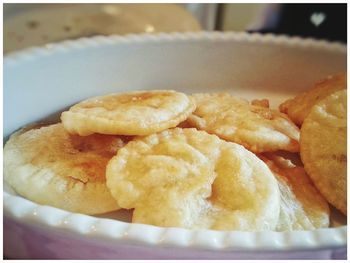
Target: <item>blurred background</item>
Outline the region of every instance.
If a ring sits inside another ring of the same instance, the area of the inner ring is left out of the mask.
[[[347,43],[347,4],[285,4],[251,3],[237,4],[233,3],[225,4],[214,3],[210,4],[195,3],[177,4],[33,4],[12,4],[6,3],[3,9],[3,15],[4,21],[3,25],[4,53],[10,52],[33,46],[42,45],[67,39],[73,39],[98,35],[109,35],[114,34],[123,35],[131,33],[147,33],[152,34],[162,32],[192,32],[204,30],[209,31],[240,31],[280,34],[321,39]]]

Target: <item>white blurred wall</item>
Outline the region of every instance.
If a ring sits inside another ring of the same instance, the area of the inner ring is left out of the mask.
[[[253,23],[254,23],[256,19],[263,11],[267,4],[225,4],[223,10],[222,19],[222,29],[226,31],[243,31]]]

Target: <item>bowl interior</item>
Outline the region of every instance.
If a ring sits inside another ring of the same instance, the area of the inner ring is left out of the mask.
[[[156,89],[173,89],[189,93],[196,92],[226,90],[243,97],[254,98],[268,97],[275,106],[283,99],[307,89],[317,80],[326,76],[346,69],[346,48],[335,45],[310,44],[306,41],[276,40],[265,37],[219,35],[198,35],[176,35],[115,37],[100,37],[66,42],[57,46],[51,45],[7,57],[4,63],[4,136],[8,136],[13,131],[26,124],[52,116],[57,117],[59,112],[82,99],[103,94],[133,90]]]

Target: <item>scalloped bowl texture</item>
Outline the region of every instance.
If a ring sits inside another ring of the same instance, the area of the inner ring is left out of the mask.
[[[274,107],[285,99],[303,91],[324,76],[346,70],[346,46],[336,43],[278,36],[240,33],[198,33],[118,36],[89,38],[38,47],[7,55],[4,60],[4,133],[5,139],[15,130],[34,121],[56,119],[62,110],[77,102],[89,97],[115,92],[145,89],[173,89],[187,93],[225,91],[247,98],[270,98]],[[312,231],[270,232],[252,232],[197,230],[174,228],[163,228],[154,226],[130,223],[130,212],[124,211],[96,216],[77,214],[51,207],[39,205],[19,196],[5,185],[4,196],[4,256],[9,258],[62,259],[317,259],[346,258],[347,226],[335,226],[331,228]]]

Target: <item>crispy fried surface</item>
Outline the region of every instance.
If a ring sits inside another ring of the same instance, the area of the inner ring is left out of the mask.
[[[101,213],[118,209],[117,205],[105,184],[105,171],[108,160],[125,144],[124,138],[106,135],[94,135],[83,137],[68,134],[60,123],[48,126],[15,133],[6,144],[4,150],[4,177],[7,183],[13,187],[19,194],[38,203],[53,206],[75,212],[90,214]]]
[[[251,105],[259,106],[267,108],[270,108],[270,103],[268,99],[255,99],[251,101]]]
[[[345,72],[337,75],[329,76],[323,80],[316,83],[313,88],[293,98],[286,101],[279,106],[280,111],[287,114],[297,125],[301,126],[304,120],[309,113],[313,105],[317,103],[329,95],[336,91],[348,88],[347,87],[347,77]]]
[[[315,185],[330,203],[346,215],[347,213],[347,148],[347,90],[340,90],[328,96],[314,105],[304,122],[301,129],[301,157],[308,175],[309,174]]]
[[[274,110],[272,110],[265,106],[255,105],[250,105],[246,100],[240,99],[226,93],[215,93],[213,94],[194,94],[193,97],[197,105],[197,107],[193,114],[189,117],[188,121],[193,125],[199,129],[207,131],[208,133],[215,134],[224,139],[230,141],[235,142],[244,146],[248,149],[254,152],[263,152],[279,150],[280,149],[293,152],[299,151],[299,129],[290,121],[286,115]]]
[[[193,101],[186,94],[168,90],[160,91],[141,91],[117,94],[112,94],[88,99],[73,106],[67,111],[62,113],[61,119],[66,130],[71,133],[83,136],[89,135],[93,133],[127,135],[148,135],[177,125],[188,117],[195,108]]]
[[[244,230],[248,231],[271,230],[275,229],[279,213],[279,192],[277,182],[267,166],[253,154],[237,144],[223,141],[216,136],[194,129],[187,129],[175,128],[130,142],[113,157],[106,168],[107,184],[118,203],[123,208],[134,208],[133,222],[144,223],[168,227],[205,228],[225,230]]]
[[[306,230],[312,230],[317,228],[328,227],[330,220],[330,210],[327,202],[315,187],[303,168],[295,166],[290,162],[282,157],[278,156],[273,153],[258,156],[269,166],[278,181],[281,194],[281,204],[279,221],[276,230],[279,231]]]

